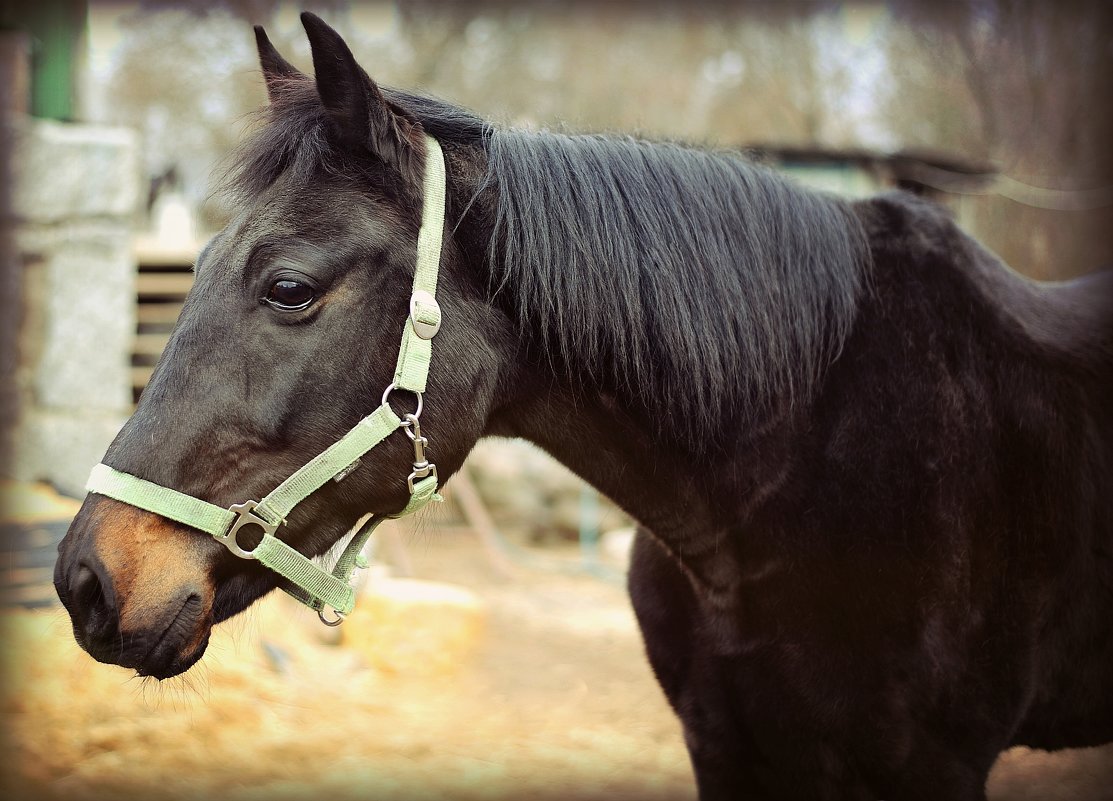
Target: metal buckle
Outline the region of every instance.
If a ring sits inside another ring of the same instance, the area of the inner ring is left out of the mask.
[[[411,296],[409,307],[409,318],[415,334],[423,340],[430,340],[439,332],[441,325],[441,312],[440,307],[434,296],[426,290],[415,290]],[[435,311],[436,321],[432,323],[418,319],[417,313],[419,304]]]
[[[283,521],[272,523],[254,513],[259,501],[249,500],[243,503],[230,506],[229,511],[239,516],[226,535],[220,539],[231,552],[241,558],[248,559],[255,559],[254,550],[248,551],[239,546],[237,540],[237,534],[244,526],[255,525],[261,528],[265,536],[274,534]]]
[[[425,453],[425,448],[428,444],[428,440],[421,434],[420,424],[417,416],[408,414],[404,418],[405,434],[412,440],[414,448],[414,455],[413,472],[407,477],[407,484],[411,495],[415,493],[414,483],[416,479],[423,479],[431,476],[437,479],[437,472],[436,465],[429,462]]]
[[[326,619],[323,608],[316,612],[320,620],[325,625],[331,627],[337,627],[345,621],[346,617],[344,614],[335,609],[331,609],[336,616],[333,620]]]
[[[408,476],[407,481],[408,488],[411,495],[415,494],[415,489],[414,485],[415,481],[431,476],[437,479],[437,469],[435,464],[426,463],[425,465],[420,467],[415,464],[415,470]]]

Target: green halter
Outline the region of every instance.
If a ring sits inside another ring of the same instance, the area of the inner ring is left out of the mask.
[[[294,507],[327,482],[341,481],[357,468],[361,457],[395,431],[403,428],[415,447],[413,471],[407,478],[410,500],[393,518],[413,513],[432,500],[439,500],[436,466],[428,462],[423,451],[428,442],[421,434],[419,421],[431,358],[431,339],[440,330],[441,312],[435,297],[444,223],[445,201],[445,167],[439,143],[427,135],[422,222],[417,241],[417,258],[409,315],[404,329],[393,381],[386,389],[380,406],[356,424],[347,434],[283,481],[260,501],[250,500],[224,508],[100,464],[94,467],[87,482],[86,491],[110,497],[210,534],[239,557],[258,561],[290,582],[282,589],[317,611],[323,622],[337,626],[354,607],[355,595],[349,581],[355,567],[365,565],[358,553],[384,516],[372,516],[351,539],[332,571],[328,572],[274,535]],[[395,389],[412,391],[417,397],[417,410],[400,418],[387,402]],[[262,529],[262,539],[250,552],[239,545],[236,535],[247,525]],[[329,607],[338,615],[334,620],[325,619],[324,610]]]

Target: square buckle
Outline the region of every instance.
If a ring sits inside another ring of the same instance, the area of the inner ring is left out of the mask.
[[[262,529],[264,536],[273,535],[282,522],[272,523],[253,512],[260,503],[254,500],[249,500],[239,504],[234,504],[229,507],[229,511],[238,516],[228,532],[220,539],[227,548],[238,557],[246,559],[254,559],[254,547],[251,551],[241,548],[237,541],[237,533],[246,526],[254,525]]]
[[[414,486],[415,480],[423,479],[431,476],[437,480],[437,470],[435,464],[427,463],[421,466],[416,465],[412,473],[408,476],[407,481],[409,491],[412,496],[416,491]]]

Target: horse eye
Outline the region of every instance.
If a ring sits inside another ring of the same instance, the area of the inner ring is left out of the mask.
[[[316,297],[314,289],[307,284],[289,279],[279,279],[272,284],[265,299],[268,304],[275,308],[285,311],[296,311],[308,307]]]

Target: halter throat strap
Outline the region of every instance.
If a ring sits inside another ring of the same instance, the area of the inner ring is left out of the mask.
[[[438,141],[426,135],[422,220],[417,243],[417,257],[408,317],[404,325],[392,383],[386,388],[380,405],[331,446],[289,476],[261,500],[247,500],[225,508],[99,463],[93,468],[85,490],[146,510],[211,535],[240,558],[258,561],[285,579],[282,589],[317,611],[323,622],[336,626],[354,608],[355,594],[349,582],[355,567],[363,565],[359,553],[372,532],[385,516],[372,516],[352,537],[332,571],[327,571],[275,535],[295,507],[330,480],[340,482],[359,467],[362,456],[401,428],[414,445],[414,468],[406,479],[410,494],[406,507],[390,517],[401,517],[417,511],[433,500],[439,501],[437,469],[425,456],[426,438],[422,435],[419,421],[432,357],[432,340],[441,327],[441,310],[435,298],[444,229],[446,180],[443,156]],[[391,392],[404,389],[417,395],[417,410],[399,417],[388,403]],[[252,528],[263,533],[254,548],[245,549],[238,538],[242,530]],[[337,617],[328,620],[323,613],[330,607]]]

